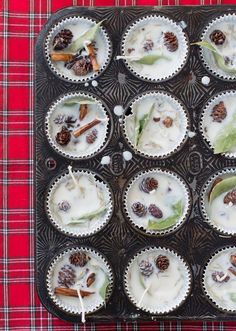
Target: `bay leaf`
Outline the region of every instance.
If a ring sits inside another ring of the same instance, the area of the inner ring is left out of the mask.
[[[142,118],[138,118],[137,114],[136,113],[135,120],[135,145],[136,147],[139,143],[141,137],[149,121],[155,107],[155,103],[154,102],[148,112],[141,117]]]
[[[232,118],[231,122],[223,127],[218,134],[216,139],[213,144],[214,149],[214,153],[217,154],[225,152],[231,152],[232,150],[232,148],[236,147],[236,113],[235,113]]]
[[[141,64],[150,65],[154,64],[157,60],[159,60],[163,59],[171,61],[170,60],[170,58],[164,55],[152,54],[147,54],[149,55],[144,55],[144,56],[136,60],[133,60],[133,62],[139,63]]]
[[[103,283],[103,284],[99,290],[99,293],[103,300],[107,299],[106,298],[107,289],[109,284],[109,280],[107,275],[105,273],[105,279]]]
[[[88,100],[78,97],[74,97],[76,98],[72,98],[64,102],[63,105],[66,106],[70,107],[74,106],[78,104],[94,104],[98,103],[96,101],[91,99],[86,99]]]
[[[230,295],[230,297],[231,301],[236,302],[236,293],[234,292],[229,293]]]
[[[81,223],[82,220],[88,220],[88,221],[93,219],[94,217],[98,216],[104,212],[107,208],[107,206],[103,206],[101,207],[96,210],[92,212],[86,213],[80,216],[76,217],[72,217],[70,221],[66,224],[72,224]]]
[[[211,204],[213,201],[214,200],[223,193],[225,193],[231,190],[236,187],[236,176],[232,176],[224,179],[220,182],[214,186],[209,197],[209,203]]]

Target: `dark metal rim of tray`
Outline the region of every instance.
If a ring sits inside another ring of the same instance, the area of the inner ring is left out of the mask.
[[[90,321],[139,320],[182,320],[186,319],[217,320],[236,320],[235,314],[222,312],[211,304],[204,294],[201,283],[203,267],[213,252],[219,248],[235,244],[236,236],[225,236],[216,232],[204,221],[199,204],[199,196],[202,187],[212,173],[225,167],[236,167],[236,160],[214,155],[202,139],[198,128],[199,114],[203,106],[212,95],[227,89],[231,90],[236,89],[236,82],[225,82],[211,75],[205,68],[200,59],[198,50],[192,47],[187,63],[178,75],[162,83],[145,82],[132,75],[122,61],[111,61],[108,67],[97,79],[99,85],[95,88],[90,84],[86,88],[83,83],[70,83],[58,78],[49,68],[44,57],[43,47],[45,38],[50,27],[63,17],[73,15],[82,15],[94,18],[99,21],[106,18],[104,24],[111,37],[113,46],[113,58],[120,53],[120,39],[127,25],[133,20],[144,15],[155,13],[165,15],[177,22],[185,21],[187,25],[186,31],[190,42],[199,40],[202,31],[208,22],[218,16],[236,11],[236,6],[203,6],[199,7],[116,7],[96,8],[74,7],[63,9],[52,15],[41,32],[36,43],[35,86],[35,185],[36,191],[35,198],[36,220],[35,224],[36,281],[39,298],[48,311],[64,320],[72,322],[81,322],[80,316],[70,315],[57,308],[49,298],[46,288],[46,271],[50,262],[60,250],[75,246],[88,246],[98,250],[107,257],[114,272],[114,289],[106,307],[86,317]],[[110,110],[121,103],[125,108],[136,95],[150,90],[167,91],[176,96],[187,108],[190,118],[191,130],[197,133],[195,137],[188,139],[182,149],[165,159],[149,159],[136,154],[129,163],[123,160],[122,152],[126,150],[133,152],[123,137],[118,117],[112,113],[114,124],[114,132],[107,145],[105,151],[86,160],[69,160],[55,152],[49,144],[44,131],[45,114],[51,102],[64,93],[78,91],[93,93],[107,104]],[[114,212],[109,224],[96,235],[80,239],[64,235],[55,229],[47,217],[44,206],[46,188],[55,176],[67,168],[70,163],[75,168],[83,168],[97,172],[110,184],[114,195]],[[137,172],[155,167],[174,171],[184,178],[191,190],[193,200],[192,211],[184,225],[173,234],[162,237],[150,237],[137,231],[125,220],[121,211],[122,203],[121,199],[124,184]],[[163,246],[174,250],[185,259],[191,268],[193,277],[192,291],[185,302],[176,310],[166,315],[154,316],[143,312],[130,303],[123,289],[123,272],[128,261],[133,254],[146,246]],[[110,165],[101,165],[100,161],[104,154],[111,157]],[[201,84],[201,78],[206,75],[210,77],[210,83],[207,87]],[[56,161],[56,167],[48,168],[46,160]]]

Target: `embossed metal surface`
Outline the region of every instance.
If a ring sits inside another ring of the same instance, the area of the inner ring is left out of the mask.
[[[190,56],[186,65],[178,75],[167,81],[159,84],[141,81],[130,73],[122,61],[116,61],[114,57],[120,53],[120,43],[122,34],[129,23],[136,18],[149,13],[164,14],[178,22],[184,21],[187,25],[186,31],[191,42],[199,40],[203,28],[212,19],[222,14],[236,12],[236,6],[209,7],[146,7],[114,8],[67,8],[53,14],[39,35],[36,47],[35,106],[36,166],[35,170],[36,236],[36,274],[38,294],[43,304],[50,312],[67,321],[80,322],[80,317],[64,313],[53,304],[46,291],[46,269],[58,250],[76,245],[87,245],[99,250],[107,257],[114,271],[115,281],[114,291],[106,307],[86,318],[94,321],[120,319],[128,320],[139,319],[143,320],[164,319],[209,319],[234,320],[236,315],[224,313],[212,306],[206,298],[201,286],[202,268],[212,253],[219,247],[235,244],[236,237],[221,235],[212,229],[204,220],[199,207],[199,194],[204,183],[212,173],[225,167],[236,166],[236,160],[214,155],[201,137],[199,131],[199,117],[202,107],[212,95],[223,90],[236,88],[236,83],[223,81],[211,75],[201,63],[198,51],[195,47],[191,47]],[[177,96],[187,108],[191,122],[191,130],[196,132],[195,136],[188,139],[184,147],[175,154],[165,159],[148,159],[142,156],[134,155],[130,161],[124,161],[122,154],[125,150],[133,152],[123,137],[120,123],[117,116],[112,111],[115,105],[127,106],[136,95],[151,90],[158,90],[170,92]],[[79,239],[64,235],[56,230],[47,218],[45,210],[45,189],[54,177],[67,168],[69,164],[76,168],[82,168],[94,170],[102,175],[109,183],[113,189],[115,209],[112,219],[102,231],[90,237]],[[184,257],[191,267],[193,275],[193,284],[191,293],[184,304],[166,316],[154,316],[137,310],[129,301],[124,292],[123,285],[123,272],[129,258],[138,250],[149,245],[164,246],[175,250]],[[157,167],[174,171],[185,179],[191,190],[192,196],[192,210],[189,218],[185,224],[173,234],[163,237],[152,237],[142,234],[131,227],[123,212],[122,192],[126,183],[135,173],[153,167]],[[91,17],[100,20],[105,19],[104,25],[111,36],[113,47],[113,59],[108,67],[97,80],[99,85],[95,88],[90,84],[86,88],[83,83],[70,83],[60,79],[48,68],[43,49],[47,32],[59,19],[77,14]],[[51,103],[62,94],[74,91],[92,92],[104,101],[110,109],[114,120],[114,131],[105,150],[88,160],[71,161],[56,153],[48,143],[44,130],[45,115]],[[104,155],[109,155],[111,159],[110,165],[102,165],[101,160]],[[210,85],[204,86],[201,82],[202,76],[210,76]],[[52,167],[48,164],[48,159],[56,160]]]

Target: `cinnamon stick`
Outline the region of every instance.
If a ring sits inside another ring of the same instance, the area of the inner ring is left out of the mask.
[[[52,61],[61,61],[68,62],[72,60],[74,56],[72,54],[58,53],[51,53],[50,56]]]
[[[98,119],[94,119],[94,120],[88,123],[81,127],[80,127],[73,132],[74,137],[78,137],[82,135],[82,134],[88,130],[101,122],[102,121]]]
[[[236,275],[236,270],[233,268],[231,267],[227,270],[230,271],[235,277]]]
[[[56,294],[63,295],[67,296],[78,297],[78,293],[77,290],[68,288],[63,288],[57,287],[54,289],[54,293]],[[90,295],[95,293],[94,292],[90,292],[82,290],[80,290],[81,298],[86,297]]]
[[[94,73],[95,72],[99,71],[99,65],[97,61],[95,51],[92,44],[88,44],[87,47],[88,55],[90,59],[93,69]]]
[[[85,116],[86,116],[88,112],[88,108],[87,104],[81,104],[79,110],[80,114],[79,112],[79,119],[82,120],[83,120]]]

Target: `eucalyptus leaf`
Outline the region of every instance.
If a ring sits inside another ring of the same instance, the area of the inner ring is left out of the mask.
[[[78,104],[94,104],[98,103],[94,100],[90,99],[83,99],[79,97],[74,97],[76,98],[72,98],[64,102],[64,106],[66,106],[70,107],[74,106]]]
[[[89,41],[94,41],[97,32],[104,20],[103,20],[96,24],[95,24],[90,28],[86,31],[73,42],[71,44],[67,49],[67,51],[72,52],[76,52],[83,48],[84,48],[84,42]]]
[[[230,297],[231,301],[236,302],[236,293],[235,292],[231,292],[230,295]]]
[[[96,210],[92,212],[86,213],[80,216],[76,217],[72,217],[70,221],[66,224],[72,224],[81,223],[81,221],[86,220],[91,220],[97,216],[98,216],[104,212],[107,208],[107,206],[103,206],[101,207]]]
[[[147,54],[149,55],[144,55],[144,56],[136,60],[132,60],[130,61],[134,62],[147,65],[151,65],[153,64],[158,60],[164,59],[170,61],[170,58],[164,55],[152,54]]]
[[[178,202],[173,205],[172,206],[173,214],[167,218],[160,221],[156,219],[152,220],[149,220],[148,224],[147,229],[152,230],[163,230],[168,228],[174,225],[182,215],[183,209],[183,205],[181,200],[178,201]]]
[[[155,107],[155,103],[153,103],[151,107],[147,113],[145,114],[140,118],[139,119],[136,112],[135,121],[135,145],[136,147],[139,143],[141,137],[149,121]]]
[[[102,286],[101,287],[99,291],[99,293],[103,300],[107,299],[106,298],[107,288],[109,284],[109,279],[107,275],[105,273],[105,279]]]
[[[231,152],[232,150],[232,148],[236,147],[236,113],[235,113],[230,123],[224,126],[220,132],[218,134],[216,139],[213,144],[214,146],[214,153],[216,154],[226,152]]]
[[[224,179],[214,186],[210,194],[209,199],[209,200],[210,205],[213,201],[214,200],[223,193],[225,193],[231,190],[236,187],[236,176],[232,176]]]

